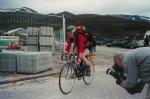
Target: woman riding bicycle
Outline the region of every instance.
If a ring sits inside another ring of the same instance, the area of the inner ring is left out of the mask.
[[[90,40],[87,39],[90,39],[86,37],[90,34],[84,29],[86,28],[82,25],[75,26],[77,27],[72,26],[68,28],[67,27],[68,35],[68,43],[66,47],[65,52],[62,56],[61,59],[66,60],[66,62],[62,67],[59,76],[59,87],[61,91],[63,94],[67,94],[70,93],[74,85],[75,79],[76,77],[79,81],[82,77],[84,82],[87,85],[91,84],[93,80],[94,76],[94,66],[93,62],[90,57],[92,57],[87,55],[89,55],[92,48],[90,45]],[[65,54],[65,53],[69,53],[70,54]],[[72,45],[73,43],[73,47]]]
[[[70,49],[72,48],[73,50],[73,52],[78,54],[80,59],[84,61],[86,64],[87,67],[88,65],[88,71],[87,69],[89,76],[90,74],[90,70],[91,62],[85,57],[90,54],[90,52],[92,49],[92,47],[90,43],[91,43],[87,38],[87,36],[90,34],[85,30],[85,26],[84,26],[80,24],[81,25],[77,25],[77,26],[71,29],[73,30],[68,32],[68,37],[67,46],[65,52],[66,50],[66,53],[70,52]],[[74,42],[74,46],[73,48],[71,47],[72,42],[73,44]]]

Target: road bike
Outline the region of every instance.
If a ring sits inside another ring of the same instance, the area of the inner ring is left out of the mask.
[[[62,56],[66,55],[65,56],[65,61],[67,62],[63,65],[59,74],[59,86],[60,90],[63,94],[67,94],[70,93],[73,88],[73,87],[75,83],[75,81],[76,77],[79,81],[82,78],[85,84],[88,85],[92,83],[94,76],[94,64],[91,58],[90,59],[90,55],[86,56],[89,61],[90,61],[92,65],[88,67],[81,59],[81,61],[79,64],[78,61],[79,59],[77,54],[70,53],[68,54],[63,54]],[[88,73],[88,69],[90,69],[90,74]]]

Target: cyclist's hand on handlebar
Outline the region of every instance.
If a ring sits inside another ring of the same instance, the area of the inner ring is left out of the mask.
[[[65,51],[61,56],[61,60],[66,60],[67,56],[68,58],[71,53],[72,55],[72,52]]]
[[[68,54],[69,52],[68,51],[64,51],[64,54]]]
[[[65,51],[61,56],[61,59],[62,61],[65,60],[68,53],[68,52]]]
[[[80,59],[81,58],[83,57],[83,53],[80,52],[79,55]]]

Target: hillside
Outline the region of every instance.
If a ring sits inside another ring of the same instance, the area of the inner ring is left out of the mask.
[[[145,20],[144,21],[142,20],[135,20],[137,19],[133,20],[127,19],[116,16],[110,15],[103,15],[87,14],[83,14],[81,15],[74,15],[74,16],[72,15],[68,16],[67,14],[66,20],[66,24],[68,25],[72,25],[76,24],[80,22],[84,24],[85,24],[85,25],[88,29],[89,30],[95,34],[95,35],[100,36],[112,36],[117,35],[126,36],[143,35],[144,35],[145,31],[150,29],[150,22]]]

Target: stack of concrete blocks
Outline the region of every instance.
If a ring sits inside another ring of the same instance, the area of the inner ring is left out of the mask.
[[[0,71],[5,72],[16,72],[17,68],[17,60],[16,55],[17,55],[23,52],[17,51],[13,52],[15,51],[4,51],[0,53]]]
[[[39,40],[40,46],[40,51],[52,51],[52,47],[54,43],[54,31],[52,27],[40,27],[40,36]]]
[[[38,45],[39,41],[38,40],[39,38],[38,37],[40,30],[39,28],[32,27],[28,27],[27,29],[28,37],[27,41],[28,45],[28,51],[38,51]]]
[[[50,69],[52,66],[52,53],[48,52],[27,52],[29,53],[24,53],[17,55],[17,61],[18,59],[17,66],[17,72],[21,73],[25,73],[30,74],[36,73]]]
[[[15,51],[7,51],[5,52],[1,52],[0,55],[0,71],[3,72],[10,72],[23,73],[30,74],[37,73],[48,70],[48,69],[52,68],[53,64],[52,53],[50,52],[31,52]]]
[[[28,50],[31,51],[39,51],[37,50],[42,51],[52,51],[52,49],[54,42],[54,31],[52,27],[43,27],[37,28],[29,27],[27,28],[28,38]]]

